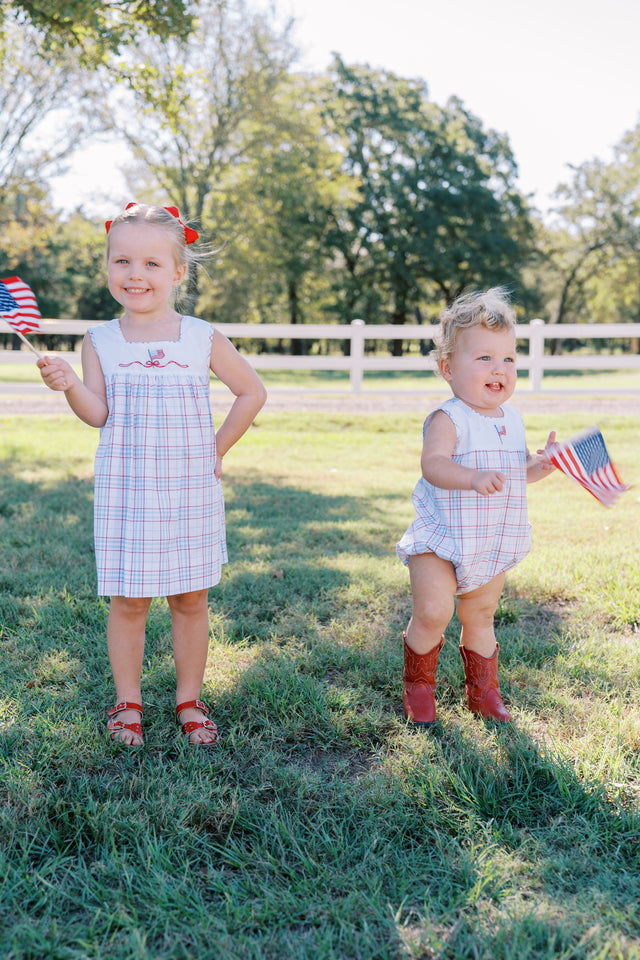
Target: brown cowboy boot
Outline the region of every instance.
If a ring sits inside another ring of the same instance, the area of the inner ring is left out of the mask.
[[[503,722],[511,721],[512,717],[503,704],[498,683],[498,660],[499,644],[496,642],[496,650],[491,658],[487,658],[460,645],[459,649],[463,660],[465,672],[465,685],[468,707],[474,713],[480,713],[483,717]]]
[[[419,654],[409,647],[406,641],[406,634],[403,633],[404,666],[403,677],[403,701],[405,717],[420,726],[429,726],[436,720],[436,708],[434,695],[436,682],[436,672],[439,655],[444,642],[444,636],[438,645],[425,654]]]

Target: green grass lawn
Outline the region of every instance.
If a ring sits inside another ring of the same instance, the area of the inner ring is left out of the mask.
[[[516,721],[502,728],[474,717],[465,709],[455,621],[449,628],[438,675],[439,722],[428,733],[406,726],[401,710],[401,634],[410,610],[408,577],[393,548],[412,515],[410,497],[419,469],[421,416],[264,414],[225,461],[230,563],[210,598],[211,646],[205,689],[224,739],[213,753],[187,747],[172,719],[174,680],[166,602],[153,601],[143,678],[146,748],[133,752],[108,743],[104,710],[113,703],[105,640],[107,604],[96,596],[92,547],[92,459],[98,434],[71,418],[0,418],[0,763],[0,956],[5,960],[295,960],[551,960],[629,960],[640,957],[640,486],[631,490],[609,511],[560,473],[529,488],[534,550],[512,573],[497,618],[503,693]],[[640,481],[636,419],[604,416],[598,420],[623,479]],[[527,418],[529,447],[538,448],[556,423],[541,415]],[[592,422],[576,415],[562,419],[563,436]]]

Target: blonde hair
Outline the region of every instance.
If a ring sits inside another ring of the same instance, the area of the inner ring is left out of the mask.
[[[118,225],[126,223],[146,223],[165,229],[169,235],[173,246],[174,259],[176,266],[187,265],[200,259],[200,255],[188,247],[185,235],[185,225],[167,209],[160,206],[134,203],[129,205],[115,217],[113,221],[108,222],[108,228],[105,252],[105,260],[108,264],[110,245],[111,230]]]
[[[508,291],[503,287],[495,287],[485,291],[476,291],[461,295],[442,311],[439,317],[439,326],[434,338],[435,347],[432,354],[437,363],[450,358],[455,349],[457,335],[459,331],[477,326],[482,326],[491,330],[515,329],[516,323],[515,309],[510,305]]]

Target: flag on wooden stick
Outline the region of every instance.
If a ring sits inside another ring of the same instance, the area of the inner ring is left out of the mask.
[[[614,465],[611,461],[601,432],[597,426],[591,426],[563,443],[555,443],[550,447],[550,461],[559,469],[580,484],[605,506],[612,506],[621,494],[631,488],[621,481]]]
[[[24,334],[40,330],[39,321],[41,317],[35,296],[29,286],[16,276],[0,280],[0,315],[17,335],[40,360],[42,356]]]
[[[39,323],[41,316],[35,296],[29,286],[17,276],[0,280],[0,313],[12,329],[19,334],[31,333],[40,329]]]

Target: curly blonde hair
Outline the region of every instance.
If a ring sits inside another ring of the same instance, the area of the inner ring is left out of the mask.
[[[468,329],[479,325],[491,330],[514,329],[516,325],[516,316],[514,308],[510,304],[508,292],[505,287],[494,287],[484,291],[476,291],[461,295],[442,311],[439,317],[439,326],[434,338],[435,347],[432,354],[438,365],[441,361],[450,359],[455,349],[457,335],[460,330]]]

